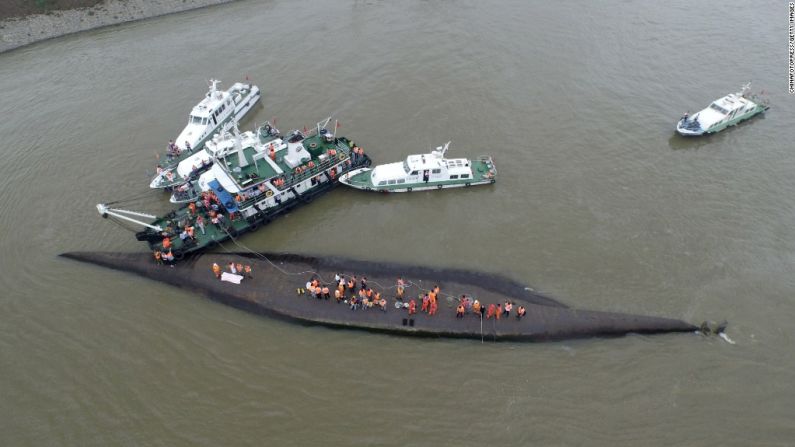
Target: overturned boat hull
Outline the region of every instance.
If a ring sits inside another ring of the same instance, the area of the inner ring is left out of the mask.
[[[517,282],[501,276],[464,270],[427,268],[396,264],[378,263],[331,257],[322,258],[285,254],[204,254],[193,257],[171,268],[156,264],[149,253],[69,252],[61,256],[71,259],[131,273],[203,294],[209,298],[246,311],[300,323],[413,336],[466,338],[500,341],[549,341],[595,337],[617,337],[632,333],[647,334],[697,331],[698,327],[677,319],[617,313],[571,309],[557,301],[534,292]],[[377,308],[353,310],[346,303],[337,303],[333,297],[328,300],[314,299],[298,290],[313,275],[307,271],[315,272],[323,282],[333,282],[335,273],[369,277],[369,286],[389,300],[385,311]],[[398,275],[408,280],[405,301],[437,284],[442,288],[438,314],[431,316],[421,312],[410,316],[405,308],[395,306],[394,285]],[[519,321],[515,311],[508,317],[486,319],[471,313],[456,319],[457,298],[463,294],[475,298],[485,305],[512,300],[515,310],[521,305],[526,307],[527,315]],[[253,276],[235,284],[217,280],[211,269],[213,262],[225,267],[231,262],[252,266]]]

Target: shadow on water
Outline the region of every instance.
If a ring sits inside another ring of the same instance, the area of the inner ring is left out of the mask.
[[[686,137],[680,135],[674,131],[668,141],[668,146],[673,150],[696,150],[711,143],[714,138],[718,134],[710,134],[694,137]]]

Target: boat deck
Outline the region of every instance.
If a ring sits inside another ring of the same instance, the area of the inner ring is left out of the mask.
[[[224,219],[218,226],[211,223],[207,209],[197,208],[196,214],[191,213],[189,206],[185,205],[155,220],[152,225],[160,226],[170,237],[172,252],[183,254],[214,246],[230,237],[256,229],[257,225],[243,218],[239,213],[235,213],[235,219],[230,221],[228,212],[220,212]],[[339,163],[347,159],[351,151],[349,139],[341,137],[334,141],[326,142],[320,137],[314,136],[306,139],[308,147],[313,142],[316,146],[309,151],[315,164],[313,168],[307,167],[303,173],[295,175],[278,156],[276,162],[284,172],[285,184],[281,189],[288,189],[297,183],[311,177],[319,175],[335,163]],[[235,172],[236,181],[252,186],[277,176],[277,172],[265,160],[258,160],[259,172],[253,163]],[[310,191],[305,192],[301,197],[305,200],[322,193],[336,185],[336,181],[327,181],[317,185]],[[276,207],[269,208],[268,214],[275,217],[298,205],[299,199],[290,199]],[[258,193],[236,204],[238,208],[244,209],[263,199],[257,188],[251,188]],[[194,227],[194,239],[180,239],[180,231],[186,224]],[[150,239],[149,245],[152,250],[164,250],[161,237]],[[228,157],[227,164],[234,172],[237,165],[237,153]],[[195,225],[197,214],[201,214],[204,220],[205,232]],[[332,149],[337,151],[338,157],[321,157]],[[254,152],[254,148],[247,148],[244,153],[249,160]],[[367,158],[360,161],[366,163]]]

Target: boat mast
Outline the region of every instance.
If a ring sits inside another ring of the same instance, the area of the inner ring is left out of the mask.
[[[236,118],[233,125],[234,137],[234,145],[236,152],[238,156],[238,166],[242,169],[248,166],[248,161],[245,156],[244,149],[242,145],[242,138],[238,126]]]
[[[211,79],[210,82],[210,90],[208,94],[209,99],[210,98],[215,98],[220,97],[220,95],[216,95],[218,92],[217,86],[220,82],[219,80]]]
[[[128,215],[154,219],[158,218],[152,215],[128,210],[110,208],[103,204],[97,204],[96,206],[98,211],[102,217],[106,217],[111,216],[134,223],[159,232],[164,230],[159,226],[146,223],[128,216]]]

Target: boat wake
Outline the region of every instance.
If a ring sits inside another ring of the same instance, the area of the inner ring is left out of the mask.
[[[721,332],[717,335],[721,338],[728,343],[732,345],[733,345],[737,344],[724,332]]]

